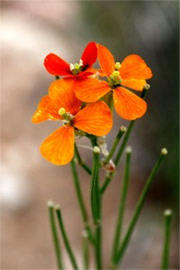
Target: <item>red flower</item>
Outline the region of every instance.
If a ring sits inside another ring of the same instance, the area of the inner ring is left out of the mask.
[[[44,65],[47,71],[51,74],[56,76],[61,75],[59,76],[78,77],[87,76],[93,74],[95,71],[91,68],[97,58],[97,50],[96,43],[94,42],[90,42],[85,48],[80,60],[79,63],[71,64],[68,63],[61,58],[55,54],[51,53],[47,55],[44,61]]]

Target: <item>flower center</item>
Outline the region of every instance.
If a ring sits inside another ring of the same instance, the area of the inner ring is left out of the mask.
[[[120,72],[116,70],[115,71],[114,70],[110,76],[109,75],[108,82],[111,88],[115,88],[121,85],[122,80],[120,76]]]
[[[58,111],[58,114],[62,117],[63,121],[62,119],[64,125],[71,125],[72,123],[72,121],[74,117],[71,113],[67,112],[66,112],[65,108],[61,107]]]
[[[83,70],[83,62],[80,58],[79,65],[78,63],[72,64],[71,62],[70,66],[70,69],[73,75],[76,75]]]

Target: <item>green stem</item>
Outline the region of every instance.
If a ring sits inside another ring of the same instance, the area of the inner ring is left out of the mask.
[[[82,237],[83,237],[82,241],[83,249],[83,268],[84,270],[88,270],[89,268],[89,245],[87,237],[86,232],[85,232]]]
[[[118,152],[115,158],[114,162],[116,166],[118,166],[120,159],[127,144],[129,137],[131,133],[136,120],[132,120],[129,125],[126,133],[123,140]],[[114,172],[110,172],[112,173],[109,173],[105,179],[105,180],[100,190],[101,194],[103,194],[107,188],[111,181],[114,175]],[[145,98],[146,94],[147,94],[148,90],[144,89],[141,94],[141,98]]]
[[[69,241],[67,235],[66,231],[65,230],[62,218],[60,207],[59,205],[56,205],[55,208],[58,221],[60,230],[61,232],[65,247],[69,256],[70,260],[72,265],[75,270],[79,269],[74,255]]]
[[[75,154],[78,161],[78,163],[81,167],[82,165],[82,169],[83,167],[85,171],[90,175],[91,175],[91,170],[83,161],[81,157],[76,144],[75,145]]]
[[[89,225],[89,221],[88,216],[85,205],[81,189],[78,175],[75,162],[73,157],[71,162],[72,176],[73,174],[74,183],[77,196],[81,212],[84,224],[85,229],[88,235],[88,239],[94,244],[94,238],[91,229]]]
[[[62,260],[62,256],[60,242],[58,238],[58,235],[55,222],[54,211],[54,205],[52,201],[48,201],[49,217],[49,218],[51,229],[54,245],[56,254],[56,257],[58,269],[62,270],[63,268]]]
[[[170,242],[171,229],[172,221],[172,211],[169,209],[168,209],[164,211],[165,220],[164,231],[164,241],[162,257],[162,261],[161,268],[162,270],[166,270],[169,269],[169,258]]]
[[[98,269],[102,269],[102,254],[101,256],[102,250],[101,252],[102,240],[101,221],[101,199],[99,187],[99,165],[100,167],[99,158],[99,153],[93,151],[93,167],[92,171],[91,190],[91,204],[92,212],[94,223],[96,230],[95,229],[96,243],[96,248],[95,252],[96,262],[96,268]],[[91,139],[92,146],[98,148],[96,145],[96,139],[97,138],[93,137]]]
[[[120,200],[119,211],[116,228],[113,242],[112,255],[111,260],[113,264],[113,262],[119,247],[121,235],[123,221],[125,205],[126,201],[128,187],[130,175],[130,165],[131,155],[131,151],[130,147],[128,148],[127,149],[126,159],[124,175],[122,186],[121,198]]]
[[[146,182],[143,190],[138,201],[135,209],[134,214],[130,223],[128,229],[120,247],[114,259],[113,263],[113,267],[117,265],[120,261],[121,260],[128,245],[130,239],[135,227],[137,221],[142,209],[148,192],[150,188],[154,178],[156,175],[160,167],[162,161],[164,157],[167,153],[167,151],[165,148],[161,150],[161,154],[159,158],[155,164]]]
[[[119,143],[121,138],[126,131],[126,128],[123,126],[121,126],[115,138],[111,149],[108,156],[107,156],[103,162],[103,165],[107,164],[112,157],[114,153],[116,150],[116,148]]]
[[[60,78],[60,76],[55,76],[55,80],[59,80]]]

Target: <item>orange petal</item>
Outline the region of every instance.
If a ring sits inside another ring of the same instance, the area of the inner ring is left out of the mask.
[[[105,81],[99,81],[98,79],[92,78],[87,78],[87,79],[76,81],[75,84],[74,88],[75,94],[79,100],[90,103],[98,100],[111,90],[110,89],[108,85]]]
[[[92,104],[90,104],[80,111],[77,114],[74,119],[74,126],[79,129],[88,133],[98,136],[103,136],[105,135],[111,130],[113,121],[112,120],[112,116],[111,112],[109,108],[104,102],[100,101]]]
[[[145,85],[146,85],[146,81],[145,80],[135,79],[126,79],[128,80],[123,80],[121,84],[123,86],[125,86],[131,88],[135,90],[142,91]]]
[[[152,73],[151,69],[147,66],[145,62],[140,56],[133,54],[128,56],[123,60],[123,61],[121,65],[120,72],[122,79],[149,79],[152,77]]]
[[[49,136],[42,144],[40,148],[40,151],[44,158],[56,165],[64,165],[71,161],[73,157],[74,153],[74,128],[71,126],[65,126],[58,129]]]
[[[74,80],[68,79],[63,79],[59,80],[55,80],[50,86],[49,89],[49,96],[50,98],[57,108],[61,108],[61,107],[65,108],[66,111],[69,112],[74,115],[75,114],[80,110],[81,103],[76,97],[74,93]]]
[[[109,76],[115,69],[115,61],[113,56],[109,50],[105,47],[99,44],[97,44],[98,52],[98,57],[100,66],[104,74],[106,74],[106,76]]]
[[[127,120],[133,120],[135,119],[143,116],[147,109],[147,105],[145,101],[144,100],[128,90],[127,90],[124,88],[120,87],[115,89],[113,95],[115,109],[118,114],[123,118]]]
[[[58,109],[54,105],[49,97],[50,96],[44,96],[40,101],[40,102],[37,109],[32,118],[32,122],[35,123],[39,123],[46,120],[59,120],[60,118],[60,117],[57,112],[58,112]]]

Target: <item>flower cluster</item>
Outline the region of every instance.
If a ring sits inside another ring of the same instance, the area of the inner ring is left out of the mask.
[[[58,56],[52,53],[47,56],[44,61],[44,66],[49,73],[57,77],[61,76],[62,78],[53,81],[49,88],[48,95],[41,99],[37,109],[32,118],[33,123],[39,123],[46,120],[61,120],[63,125],[49,136],[42,144],[40,150],[45,159],[57,165],[64,165],[71,161],[74,155],[74,148],[75,136],[81,134],[89,134],[97,136],[103,136],[109,133],[113,125],[112,112],[113,105],[119,116],[127,120],[133,120],[143,116],[147,109],[147,105],[144,100],[127,89],[131,89],[141,91],[147,86],[146,80],[151,78],[152,74],[151,70],[140,56],[133,54],[126,57],[122,62],[115,62],[114,58],[110,51],[102,45],[91,42],[86,47],[79,62],[74,64],[68,63]],[[98,58],[100,69],[96,69],[92,67]]]

